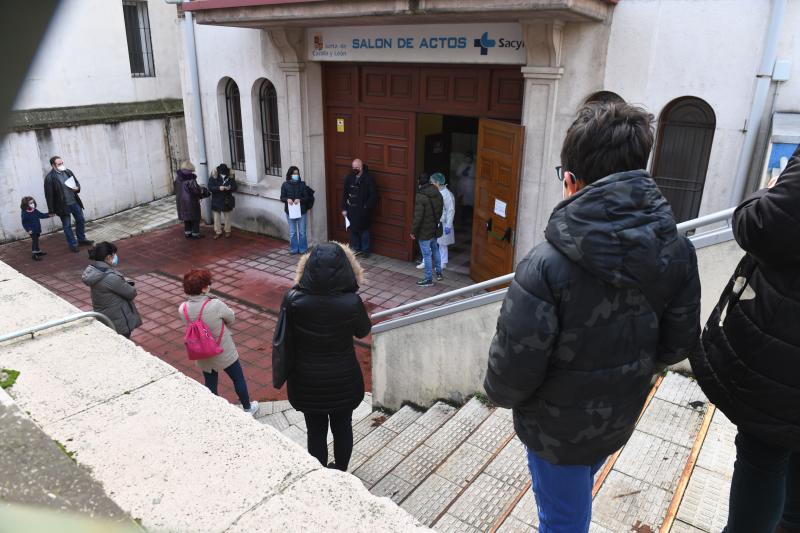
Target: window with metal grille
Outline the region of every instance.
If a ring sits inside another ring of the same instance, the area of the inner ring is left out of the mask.
[[[155,77],[154,56],[152,46],[148,9],[146,1],[123,0],[123,10],[131,73],[133,77]]]
[[[226,85],[225,94],[228,135],[231,163],[231,168],[243,171],[245,170],[245,157],[243,139],[242,116],[241,110],[240,95],[238,86],[233,80],[229,80]]]
[[[282,172],[280,146],[280,139],[277,109],[277,93],[272,83],[265,79],[261,85],[259,92],[259,100],[261,124],[263,151],[265,171],[267,175],[281,176]]]
[[[695,97],[680,97],[667,105],[660,118],[655,155],[652,169],[652,176],[672,208],[677,222],[693,219],[698,216],[715,129],[715,115],[713,109],[704,101]]]

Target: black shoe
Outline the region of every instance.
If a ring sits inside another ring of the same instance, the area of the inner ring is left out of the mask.
[[[41,259],[41,258],[38,254],[34,253],[32,255],[32,259],[35,261],[40,261]]]
[[[337,468],[335,462],[329,462],[327,466],[328,469],[335,469]]]
[[[191,233],[185,233],[184,235],[186,239],[191,239],[192,237]]]
[[[438,272],[437,274],[436,272],[436,279],[437,281],[441,281],[444,279],[443,274],[442,272]]]
[[[78,253],[79,251],[78,246],[70,246],[70,251],[74,253]]]
[[[94,244],[94,241],[92,240],[88,240],[88,239],[86,240],[78,241],[78,245],[89,246]]]
[[[362,258],[369,258],[371,256],[370,252],[362,252],[361,255]]]
[[[434,283],[433,283],[432,279],[423,279],[416,282],[416,285],[421,286],[427,287],[429,286],[433,286]]]
[[[37,251],[36,253],[41,256],[47,255],[47,253],[43,251]]]
[[[200,239],[205,237],[201,234],[197,234],[199,235],[191,235],[190,238],[193,239]]]

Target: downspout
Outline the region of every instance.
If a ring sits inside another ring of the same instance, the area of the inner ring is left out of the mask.
[[[756,85],[751,107],[747,122],[747,129],[739,157],[738,164],[730,201],[730,205],[734,206],[739,204],[743,198],[748,181],[748,176],[751,165],[760,122],[763,116],[772,80],[772,75],[777,56],[777,49],[781,24],[785,10],[786,0],[772,0],[770,19],[767,30],[765,46],[756,79]]]
[[[207,186],[209,177],[203,121],[202,106],[194,29],[193,12],[184,10],[184,35],[185,55],[189,69],[189,83],[191,92],[193,125],[200,159],[196,167],[198,182],[202,185]],[[203,216],[207,224],[211,222],[209,201],[203,201]],[[186,4],[192,0],[183,0]]]

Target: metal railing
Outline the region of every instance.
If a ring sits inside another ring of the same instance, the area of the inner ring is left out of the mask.
[[[484,289],[512,282],[514,276],[514,272],[427,298],[375,313],[371,317],[373,321],[407,311],[448,300],[461,295],[480,291]],[[434,318],[500,300],[504,297],[506,290],[504,289],[488,294],[480,295],[444,305],[434,309],[425,310],[425,319]],[[710,225],[729,220],[736,208],[734,207],[677,224],[678,233],[684,233]],[[732,231],[730,225],[701,234],[696,234],[690,237],[696,248],[724,242],[732,238]],[[420,317],[416,315],[408,315],[377,324],[373,328],[373,333],[377,333],[419,321]]]
[[[113,323],[103,314],[96,312],[82,312],[33,326],[6,334],[0,336],[0,343],[30,334],[33,339],[35,333],[43,330],[62,325],[86,318],[96,318],[113,330],[115,330]]]

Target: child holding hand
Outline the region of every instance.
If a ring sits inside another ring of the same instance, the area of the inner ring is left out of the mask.
[[[36,207],[36,202],[34,198],[30,196],[25,196],[21,202],[21,216],[23,228],[31,235],[32,241],[32,260],[39,261],[46,253],[39,249],[39,237],[41,233],[41,226],[40,219],[46,219],[55,216],[42,213]]]

